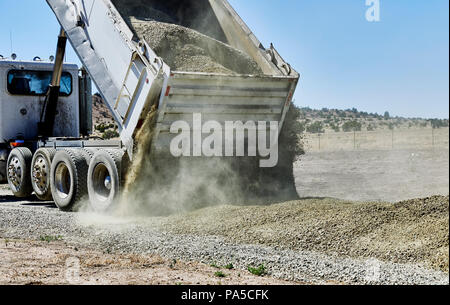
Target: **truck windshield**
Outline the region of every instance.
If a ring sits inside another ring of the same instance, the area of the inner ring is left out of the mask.
[[[48,90],[51,81],[52,75],[52,71],[41,71],[19,70],[9,70],[7,79],[8,83],[7,86],[9,93],[16,95],[24,95],[41,96],[46,94]],[[70,74],[64,71],[62,74],[60,86],[60,94],[63,96],[69,96],[72,92],[72,78]]]

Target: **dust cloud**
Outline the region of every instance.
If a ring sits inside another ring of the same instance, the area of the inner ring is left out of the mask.
[[[156,152],[152,145],[152,136],[156,123],[155,117],[156,109],[148,115],[146,120],[136,137],[137,146],[135,157],[128,170],[125,181],[124,190],[118,203],[110,213],[114,216],[124,217],[141,216],[165,216],[194,210],[206,207],[228,204],[236,205],[263,204],[286,201],[299,198],[296,191],[293,169],[293,164],[303,152],[298,123],[299,109],[293,105],[290,110],[279,141],[279,154],[280,160],[277,166],[273,168],[259,168],[259,158],[249,157],[210,158],[194,157],[178,158],[174,157],[168,152]]]
[[[168,153],[157,152],[152,149],[153,132],[155,128],[157,108],[151,110],[135,138],[136,148],[135,156],[127,171],[122,194],[114,208],[107,213],[116,216],[163,216],[198,209],[203,207],[227,204],[239,204],[243,205],[285,200],[297,198],[293,173],[293,164],[297,157],[303,153],[299,136],[299,109],[293,106],[289,112],[279,140],[279,163],[277,167],[268,169],[259,169],[259,159],[247,157],[239,158],[175,158]],[[112,0],[118,10],[138,36],[143,37],[172,68],[176,70],[232,74],[262,74],[261,69],[250,56],[226,44],[226,40],[219,27],[215,27],[214,22],[186,16],[195,6],[209,1],[187,1],[171,14],[166,10],[177,1],[163,1],[139,0],[126,1]],[[206,11],[204,15],[211,17],[211,13]],[[193,26],[195,30],[184,26]]]

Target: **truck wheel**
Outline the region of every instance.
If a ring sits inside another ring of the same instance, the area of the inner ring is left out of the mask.
[[[15,197],[23,198],[31,196],[33,190],[31,185],[30,168],[31,168],[32,154],[28,148],[20,148],[16,148],[12,150],[8,158],[7,165],[7,178],[9,186],[13,193]]]
[[[84,148],[80,150],[81,153],[84,157],[87,165],[88,167],[93,157],[98,150],[99,149],[91,148]]]
[[[33,157],[31,165],[31,181],[32,187],[36,195],[40,200],[44,201],[48,201],[52,200],[52,196],[50,184],[50,177],[51,165],[53,160],[56,153],[56,149],[50,149],[42,148],[37,150]]]
[[[90,163],[88,173],[88,190],[91,207],[98,212],[108,211],[114,204],[119,194],[120,184],[120,175],[121,161],[123,154],[123,152],[119,150],[100,150],[95,154]]]
[[[7,181],[7,176],[6,171],[7,173],[6,169],[7,167],[6,165],[6,161],[0,161],[0,183],[8,182]]]
[[[74,149],[67,149],[57,152],[53,160],[51,168],[50,182],[52,195],[55,202],[59,209],[65,211],[72,211],[76,203],[80,202],[87,193],[87,184],[86,180],[88,167],[85,158],[80,150]]]

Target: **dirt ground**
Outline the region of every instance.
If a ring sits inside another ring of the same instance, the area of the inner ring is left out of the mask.
[[[10,284],[41,285],[81,284],[110,285],[195,285],[199,284],[206,285],[291,285],[300,283],[283,281],[269,277],[259,277],[246,272],[210,266],[204,264],[163,259],[159,256],[145,255],[129,255],[107,254],[97,251],[86,249],[79,249],[73,246],[68,246],[62,241],[31,241],[2,239],[0,243],[0,285]]]
[[[435,195],[449,195],[449,150],[444,148],[437,149],[374,150],[360,151],[307,152],[295,166],[295,172],[297,191],[300,197],[329,197],[357,201],[383,201],[394,202],[402,200],[425,197]]]
[[[405,150],[317,152],[308,152],[295,166],[296,184],[301,200],[261,206],[225,206],[208,208],[172,217],[149,220],[147,226],[175,234],[193,234],[197,236],[223,236],[237,245],[254,244],[278,249],[285,247],[294,251],[309,251],[358,259],[374,257],[386,262],[422,264],[428,268],[448,273],[448,229],[449,149],[410,149]],[[73,283],[118,284],[285,284],[298,283],[283,281],[269,277],[256,277],[246,271],[221,269],[195,262],[173,261],[153,255],[132,255],[105,253],[84,248],[77,249],[71,244],[60,241],[7,240],[8,235],[0,230],[0,278],[0,284],[69,284]],[[1,205],[17,205],[27,209],[38,209],[45,218],[49,212],[56,217],[62,217],[54,208],[42,209],[34,202],[22,201],[16,203],[5,185],[0,185],[0,216],[7,213]],[[223,272],[227,277],[219,277],[218,271]],[[414,198],[424,199],[399,202]],[[13,227],[13,231],[21,228]]]

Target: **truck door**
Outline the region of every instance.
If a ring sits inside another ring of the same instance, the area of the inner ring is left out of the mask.
[[[4,74],[3,85],[6,90],[2,93],[1,104],[1,134],[2,138],[7,140],[20,138],[22,137],[27,140],[35,139],[37,136],[37,124],[40,120],[43,105],[50,81],[52,73],[46,70],[37,70],[14,67],[2,73]],[[63,72],[61,83],[61,100],[62,102],[72,95],[74,88],[74,80],[72,75],[67,72]],[[59,128],[54,128],[58,136],[71,136],[70,131]],[[64,121],[57,125],[72,127],[69,119],[74,119],[68,116]],[[62,114],[68,111],[61,109]]]

